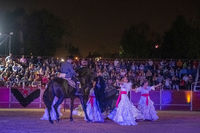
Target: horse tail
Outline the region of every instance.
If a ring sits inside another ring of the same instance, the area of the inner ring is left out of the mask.
[[[53,100],[55,96],[53,92],[53,80],[51,80],[47,85],[43,95],[43,100],[47,108],[51,108],[51,106],[53,102]]]

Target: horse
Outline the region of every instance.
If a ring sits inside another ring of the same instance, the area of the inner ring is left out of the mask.
[[[53,122],[50,115],[51,107],[55,96],[58,97],[58,100],[54,106],[54,107],[56,114],[57,121],[59,121],[59,114],[57,110],[59,105],[62,103],[65,98],[69,98],[71,99],[70,108],[70,121],[73,121],[72,112],[73,112],[74,104],[74,100],[77,96],[79,98],[83,109],[87,120],[88,122],[92,121],[88,118],[88,116],[86,112],[86,104],[85,99],[87,99],[89,94],[88,92],[91,87],[92,89],[92,83],[94,76],[94,72],[89,69],[85,68],[78,70],[78,78],[79,80],[81,85],[82,95],[76,96],[75,93],[75,88],[71,87],[66,80],[62,78],[56,77],[50,81],[47,85],[47,87],[43,95],[43,100],[48,110],[49,120],[49,122],[53,124]]]

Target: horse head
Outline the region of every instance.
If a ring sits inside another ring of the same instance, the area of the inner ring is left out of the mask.
[[[82,68],[77,71],[78,75],[78,78],[81,84],[81,88],[83,89],[84,93],[84,95],[89,95],[89,92],[92,87],[92,83],[95,77],[95,73],[93,72],[94,71],[88,68],[84,67]]]

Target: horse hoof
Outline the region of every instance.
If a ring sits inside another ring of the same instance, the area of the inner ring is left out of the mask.
[[[73,119],[70,118],[70,122],[73,122]]]
[[[52,124],[53,124],[55,123],[51,120],[48,121]]]
[[[59,120],[61,119],[57,119],[57,122],[61,121]]]
[[[89,123],[93,122],[92,121],[88,119],[87,122]]]

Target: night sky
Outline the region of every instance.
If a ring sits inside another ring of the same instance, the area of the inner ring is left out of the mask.
[[[77,46],[79,46],[82,54],[85,55],[90,51],[94,49],[103,51],[107,51],[118,47],[122,35],[125,28],[127,28],[132,25],[144,22],[148,24],[153,31],[157,32],[162,33],[168,29],[174,20],[177,15],[185,15],[188,19],[198,15],[198,9],[200,9],[200,0],[67,0],[4,0],[0,0],[0,12],[3,12],[7,10],[12,10],[18,7],[22,7],[28,10],[32,11],[32,10],[44,8],[61,17],[64,19],[69,19],[73,25],[73,30],[72,43]]]

